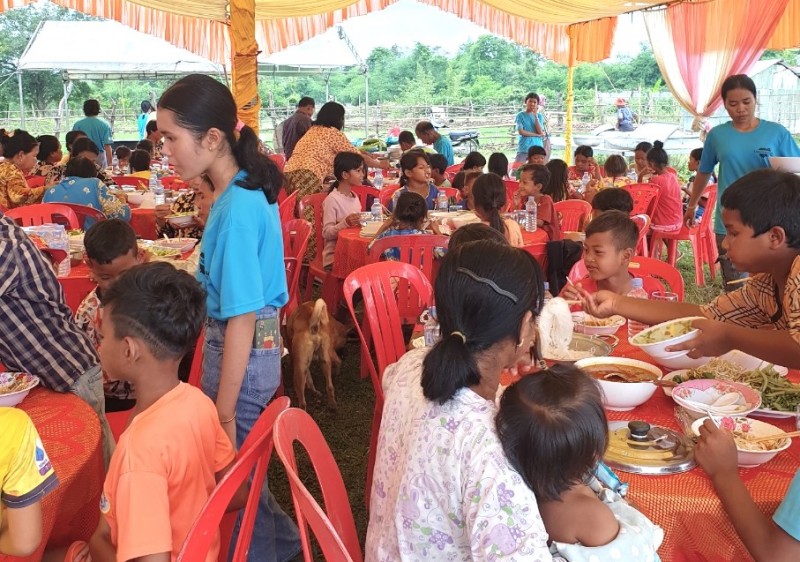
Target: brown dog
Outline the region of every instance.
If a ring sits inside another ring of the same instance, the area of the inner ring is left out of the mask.
[[[300,408],[306,409],[305,388],[310,389],[315,395],[320,395],[314,385],[310,370],[311,361],[316,358],[321,364],[326,383],[328,403],[330,408],[337,409],[332,376],[334,370],[338,373],[341,361],[335,350],[345,346],[348,328],[329,315],[325,301],[320,299],[303,303],[288,318],[286,326],[286,338],[293,367],[293,384]]]

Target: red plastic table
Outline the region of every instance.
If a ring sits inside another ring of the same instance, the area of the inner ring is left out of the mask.
[[[99,419],[91,407],[72,393],[58,393],[42,388],[35,388],[18,407],[28,414],[36,427],[59,480],[59,486],[42,500],[43,530],[43,540],[38,551],[26,559],[0,555],[0,561],[8,562],[24,560],[35,561],[41,560],[45,547],[67,546],[75,540],[88,540],[96,528],[99,518],[99,502],[105,476]]]
[[[712,562],[745,561],[751,559],[724,511],[710,480],[699,467],[685,473],[662,476],[649,476],[617,472],[621,479],[630,484],[628,499],[654,522],[665,530],[665,540],[658,552],[664,562]],[[752,469],[739,469],[743,480],[759,508],[770,517],[785,495],[789,485],[800,465],[800,439],[795,438],[790,448],[780,453],[768,463]],[[658,388],[652,398],[639,407],[627,412],[607,412],[609,420],[629,421],[642,420],[651,424],[681,430],[674,416],[676,404]],[[620,343],[611,355],[637,359],[653,363],[648,356],[627,342],[627,329],[624,325],[616,335],[620,338]],[[786,431],[795,431],[795,419],[760,418]],[[792,371],[788,376],[795,382],[800,382],[800,372]],[[503,384],[511,383],[513,379],[505,375]]]

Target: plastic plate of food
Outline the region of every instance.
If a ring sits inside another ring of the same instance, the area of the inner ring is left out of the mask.
[[[194,212],[181,212],[179,213],[174,213],[167,216],[166,219],[171,225],[177,228],[184,228],[189,226],[193,224],[196,216]]]
[[[623,317],[618,315],[614,315],[607,318],[597,318],[583,312],[576,312],[572,315],[574,323],[574,331],[580,333],[591,335],[610,335],[616,333],[620,327],[624,325],[627,320]]]
[[[745,384],[725,380],[707,379],[693,379],[679,384],[673,389],[672,398],[677,404],[692,414],[700,415],[737,416],[744,416],[761,407],[761,396],[758,391]]]
[[[170,248],[178,250],[182,254],[188,252],[194,248],[198,241],[196,238],[172,238],[168,239],[162,239],[157,241],[157,246],[164,248]]]
[[[739,467],[748,468],[758,466],[767,462],[773,458],[780,452],[788,448],[791,444],[791,438],[780,437],[784,433],[780,428],[762,421],[736,416],[738,417],[723,417],[720,421],[720,427],[732,432],[735,440],[737,451],[737,463]],[[699,428],[708,418],[703,417],[693,422],[691,428],[695,435],[699,435]],[[774,435],[775,439],[754,441],[757,439]]]
[[[25,373],[15,372],[4,372],[0,374],[0,406],[9,407],[13,407],[20,403],[28,394],[31,390],[39,384],[39,379],[37,376]]]
[[[155,258],[166,259],[175,259],[180,256],[180,250],[174,248],[163,246],[159,244],[153,244],[147,248],[148,252]]]

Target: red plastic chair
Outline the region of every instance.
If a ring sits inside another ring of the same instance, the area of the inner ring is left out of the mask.
[[[82,230],[88,230],[85,226],[86,219],[90,219],[94,222],[90,224],[106,220],[107,218],[104,213],[92,207],[83,205],[64,203],[57,203],[59,204],[71,208],[76,214]]]
[[[224,515],[235,493],[254,471],[235,550],[231,560],[235,562],[242,562],[246,560],[259,501],[273,446],[273,426],[278,415],[290,407],[289,397],[280,397],[270,403],[256,422],[238,454],[235,463],[217,485],[202,510],[195,520],[177,556],[177,560],[183,562],[194,562],[205,559],[219,530]],[[227,546],[220,543],[220,554],[227,553]]]
[[[295,218],[295,209],[297,201],[298,192],[294,191],[293,193],[285,197],[279,204],[279,213],[281,222],[284,223]]]
[[[90,279],[92,278],[88,277],[61,277],[58,279],[63,289],[66,303],[70,309],[75,313],[83,300],[96,286],[95,282]]]
[[[129,176],[113,176],[112,181],[118,186],[131,186],[142,190],[148,188],[148,180],[144,178],[135,177]]]
[[[513,204],[514,196],[519,189],[519,181],[514,179],[506,179],[503,180],[506,190],[506,195],[507,201],[506,212],[513,210]],[[524,208],[524,202],[520,201],[520,205]]]
[[[63,224],[66,228],[75,230],[80,229],[80,223],[75,212],[68,206],[52,203],[41,203],[37,204],[24,206],[8,210],[5,214],[16,222],[21,226],[38,226],[43,224],[52,223]]]
[[[178,190],[188,187],[186,183],[180,176],[174,175],[160,178],[161,183],[165,189]]]
[[[649,256],[647,237],[647,235],[650,231],[651,220],[649,216],[645,214],[640,214],[630,217],[637,225],[639,229],[639,233],[637,241],[636,254],[638,256]]]
[[[403,319],[411,317],[415,320],[423,310],[433,303],[433,290],[431,284],[419,268],[409,264],[395,261],[387,261],[365,265],[352,273],[344,281],[344,297],[353,319],[362,345],[362,362],[367,364],[376,396],[367,473],[366,498],[368,503],[383,405],[382,374],[388,365],[397,361],[407,350],[402,330]],[[359,290],[362,294],[364,314],[360,325],[355,311],[354,296]],[[375,353],[377,365],[373,361],[370,353],[373,349]]]
[[[439,248],[446,249],[449,242],[449,237],[443,235],[425,234],[415,234],[413,235],[406,235],[390,236],[375,240],[369,250],[367,257],[367,263],[374,263],[380,261],[384,251],[393,248],[398,248],[400,255],[398,261],[410,264],[422,271],[432,286],[435,279],[435,250]]]
[[[336,311],[338,304],[338,285],[334,277],[323,267],[322,258],[322,251],[324,247],[324,240],[322,235],[323,223],[323,202],[328,193],[317,193],[304,197],[300,202],[299,213],[301,218],[305,217],[305,210],[309,207],[313,209],[314,223],[314,236],[316,244],[316,257],[308,263],[308,271],[305,292],[303,299],[307,301],[311,299],[314,281],[319,280],[322,284],[322,296],[329,310]]]
[[[293,219],[282,224],[285,262],[289,292],[289,301],[283,308],[281,314],[281,320],[290,315],[299,304],[299,282],[302,262],[306,252],[312,229],[310,222],[300,219]],[[294,265],[290,265],[286,260],[290,258],[294,260]]]
[[[717,266],[718,254],[715,236],[712,225],[712,220],[717,198],[717,186],[714,184],[706,188],[703,193],[707,198],[705,210],[699,224],[692,228],[687,228],[685,224],[677,233],[663,233],[652,229],[651,252],[651,257],[660,258],[662,242],[667,244],[667,263],[675,267],[677,259],[677,247],[678,241],[689,241],[692,246],[695,270],[695,281],[698,286],[705,286],[705,277],[703,265],[707,264],[709,268],[711,279],[715,279]]]
[[[443,175],[448,181],[452,181],[455,176],[463,169],[463,162],[461,163],[455,164],[446,168]]]
[[[340,470],[322,433],[312,417],[301,409],[291,408],[279,414],[274,427],[274,441],[276,452],[283,464],[290,485],[305,561],[310,562],[314,559],[308,529],[309,525],[326,561],[362,562],[363,558],[347,492]],[[321,507],[300,478],[294,448],[294,442],[299,442],[311,461],[322,496],[325,510]]]
[[[26,182],[29,188],[33,188],[40,187],[44,186],[46,178],[43,176],[33,175],[35,176],[26,176]]]
[[[668,290],[677,294],[680,302],[684,300],[685,287],[683,278],[677,268],[657,259],[641,256],[635,256],[629,264],[629,272],[636,277],[653,279],[653,283],[645,283],[645,288],[649,293],[653,290]],[[569,278],[574,284],[589,276],[583,258],[573,266],[569,274]],[[647,285],[651,286],[650,290]]]
[[[582,231],[592,211],[591,204],[585,201],[577,199],[571,199],[554,203],[554,207],[560,222],[560,228],[562,233],[570,231]]]
[[[204,327],[201,331],[196,344],[189,373],[188,384],[202,390],[202,384],[201,386],[203,356],[205,328]]]
[[[281,172],[283,172],[285,166],[286,160],[285,155],[281,153],[274,154],[270,154],[269,157],[276,165]]]
[[[658,187],[652,184],[633,184],[623,187],[631,194],[634,204],[631,216],[641,214],[646,214],[652,217],[658,202],[660,194]]]
[[[368,186],[356,186],[352,188],[352,192],[358,197],[361,204],[361,208],[362,212],[366,212],[370,210],[371,204],[376,197],[380,200],[381,190]]]
[[[388,185],[383,188],[380,193],[380,202],[383,207],[388,207],[390,201],[395,192],[400,189],[401,185],[397,184]]]

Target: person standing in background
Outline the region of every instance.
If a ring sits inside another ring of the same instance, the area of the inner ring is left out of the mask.
[[[285,157],[288,160],[291,156],[297,143],[313,124],[311,118],[315,110],[315,102],[313,98],[309,97],[302,97],[298,103],[296,111],[280,125],[282,130],[281,135],[283,149]]]
[[[616,100],[617,112],[616,111],[617,119],[617,130],[624,132],[629,132],[634,130],[634,117],[632,111],[627,107],[627,103],[625,99],[620,97]]]
[[[137,119],[137,126],[140,140],[145,138],[146,134],[146,127],[147,123],[156,119],[155,109],[150,101],[145,100],[141,102],[141,113]]]
[[[83,109],[85,117],[77,121],[73,126],[73,130],[83,131],[95,144],[100,149],[100,153],[97,159],[97,164],[102,168],[106,168],[112,159],[112,134],[111,127],[103,119],[99,118],[100,110],[100,105],[98,100],[91,99],[85,101],[83,105]]]
[[[538,94],[530,92],[525,96],[525,110],[518,113],[515,119],[515,125],[518,135],[518,148],[515,162],[526,163],[529,149],[534,146],[538,146],[543,147],[544,131],[544,120],[542,115],[538,113],[539,102],[540,100]]]
[[[437,132],[432,123],[428,121],[421,121],[416,126],[415,131],[418,138],[425,144],[432,144],[435,151],[444,156],[447,160],[448,166],[454,165],[454,156],[452,144],[449,137],[443,136]]]

